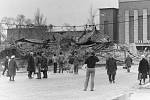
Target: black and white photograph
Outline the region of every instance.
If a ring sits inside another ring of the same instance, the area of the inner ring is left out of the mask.
[[[0,0],[0,100],[150,100],[150,0]]]

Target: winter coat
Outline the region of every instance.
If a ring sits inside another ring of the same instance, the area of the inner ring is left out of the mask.
[[[76,54],[74,57],[74,61],[73,62],[74,66],[78,66],[80,63],[79,58]]]
[[[8,60],[10,59],[5,59],[4,64],[5,68],[8,69]]]
[[[42,58],[41,56],[37,55],[36,60],[36,65],[38,69],[41,68]]]
[[[18,69],[16,62],[14,59],[11,59],[8,65],[8,72],[9,76],[15,76],[16,74],[16,69]]]
[[[64,55],[59,55],[58,60],[59,65],[60,63],[64,63],[65,58]]]
[[[43,71],[47,71],[48,70],[47,59],[47,58],[42,56],[41,67],[42,72]]]
[[[95,68],[96,61],[97,63],[99,61],[98,57],[94,56],[90,56],[86,59],[85,64],[87,64],[87,67],[90,68]]]
[[[73,64],[74,60],[74,57],[72,56],[70,56],[68,57],[69,61],[68,62],[69,64]]]
[[[53,56],[52,58],[52,62],[55,63],[59,62],[58,61],[58,60],[57,56]]]
[[[27,71],[31,71],[34,72],[35,70],[35,64],[34,57],[33,56],[29,56],[28,59],[28,64]]]
[[[108,76],[110,74],[116,74],[117,67],[116,60],[113,58],[108,58],[106,61],[106,67]]]
[[[125,59],[125,63],[127,67],[131,67],[132,62],[132,58],[128,57]]]
[[[140,61],[138,69],[139,73],[146,74],[149,72],[149,68],[148,61],[144,58]]]

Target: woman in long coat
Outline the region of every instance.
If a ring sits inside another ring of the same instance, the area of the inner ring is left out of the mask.
[[[111,56],[107,59],[106,60],[106,67],[107,73],[109,80],[110,83],[113,83],[111,82],[115,83],[115,77],[117,69],[117,67],[116,60],[114,59],[112,54],[108,55]]]
[[[28,73],[28,78],[31,79],[32,78],[32,74],[35,73],[35,64],[34,59],[32,51],[28,56],[28,65],[27,69]]]
[[[14,78],[16,74],[16,68],[18,71],[18,68],[15,60],[15,56],[13,56],[15,55],[11,56],[11,59],[8,66],[8,72],[10,79],[10,81],[14,81]]]
[[[141,85],[141,82],[143,78],[143,82],[145,85],[145,80],[147,77],[148,71],[149,73],[149,68],[148,61],[146,60],[144,55],[141,56],[142,58],[141,62],[140,60],[138,71],[139,71],[138,78],[140,81],[139,85]]]
[[[42,55],[41,68],[41,72],[43,72],[43,78],[47,78],[48,65],[46,64],[48,64],[47,61],[46,55],[43,53]]]

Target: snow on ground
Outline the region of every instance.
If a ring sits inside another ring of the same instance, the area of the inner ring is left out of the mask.
[[[85,72],[84,70],[80,70],[78,75],[75,75],[70,73],[66,73],[66,72],[62,74],[56,73],[58,74],[54,74],[51,72],[48,73],[48,79],[40,79],[42,80],[35,79],[36,75],[34,76],[35,78],[33,79],[28,79],[27,77],[27,73],[17,73],[16,77],[15,82],[9,82],[7,77],[3,76],[0,77],[0,100],[111,100],[125,94],[131,93],[135,91],[137,86],[138,86],[137,73],[137,64],[136,66],[132,66],[131,72],[129,74],[124,68],[123,70],[122,66],[118,67],[118,69],[116,77],[116,82],[115,84],[111,84],[108,82],[108,78],[104,67],[98,68],[96,69],[95,84],[95,91],[89,91],[89,88],[87,91],[83,91],[84,82],[85,78]]]

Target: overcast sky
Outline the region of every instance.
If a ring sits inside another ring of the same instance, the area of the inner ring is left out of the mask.
[[[71,25],[81,25],[86,23],[89,16],[90,7],[92,6],[95,12],[96,10],[98,15],[98,9],[101,8],[118,8],[118,0],[0,0],[0,19],[3,17],[7,16],[8,17],[15,17],[19,14],[22,14],[26,16],[26,18],[30,18],[32,19],[37,8],[39,8],[42,13],[47,17],[47,24],[59,25],[63,25],[64,23],[68,23]],[[97,17],[98,20],[98,16]]]

